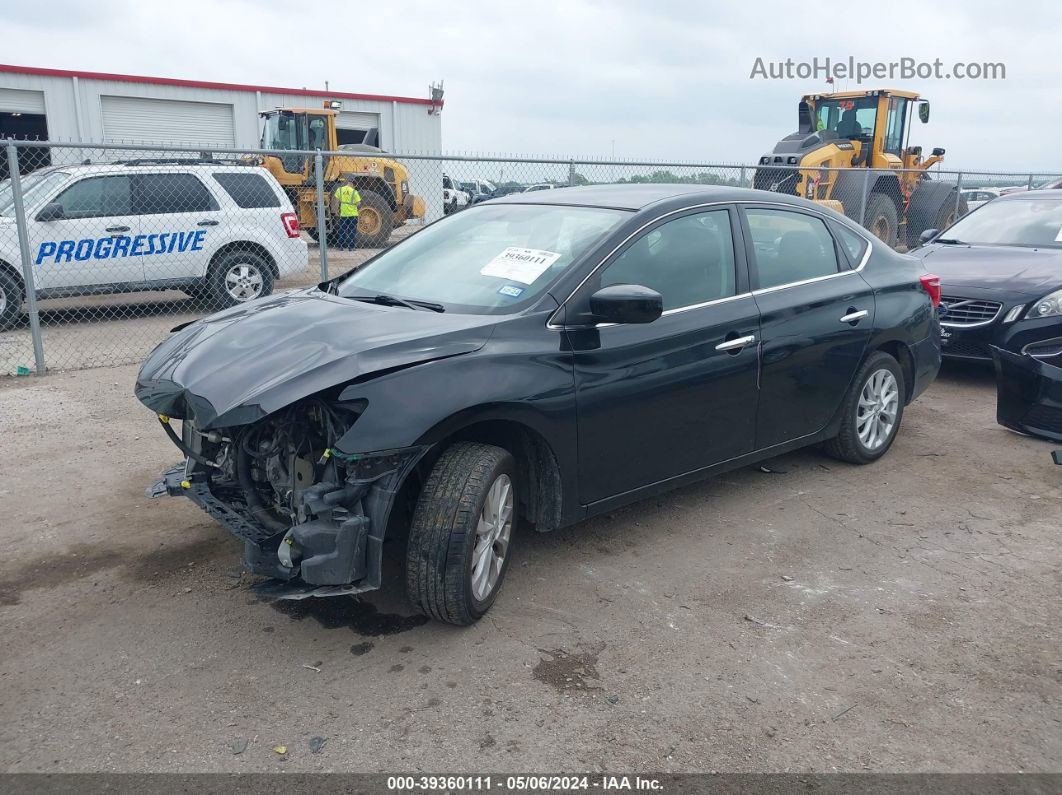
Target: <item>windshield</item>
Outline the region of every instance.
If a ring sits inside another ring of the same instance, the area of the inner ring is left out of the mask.
[[[339,296],[360,297],[384,294],[408,300],[439,303],[451,311],[481,314],[510,312],[541,294],[548,284],[630,214],[624,211],[582,207],[538,205],[497,205],[481,204],[431,225],[372,260],[339,283]]]
[[[987,202],[974,212],[964,217],[940,235],[940,239],[957,240],[966,243],[1062,248],[1062,198],[1046,198],[1040,199],[1022,198],[1007,201],[1001,200]]]
[[[44,197],[55,187],[67,179],[69,175],[65,172],[50,171],[31,173],[22,177],[21,182],[24,206],[28,209],[34,206],[35,202]],[[0,216],[12,216],[14,202],[11,179],[0,180]]]
[[[867,97],[852,99],[824,99],[816,101],[816,130],[821,131],[825,130],[837,133],[838,137],[859,140],[870,140],[873,134],[876,120],[877,104],[877,97]]]

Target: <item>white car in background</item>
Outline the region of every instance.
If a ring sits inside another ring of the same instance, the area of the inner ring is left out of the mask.
[[[444,214],[450,214],[463,207],[467,206],[470,202],[470,197],[468,193],[460,189],[449,176],[444,174],[443,177],[443,208]]]
[[[56,166],[33,172],[21,178],[30,256],[37,299],[139,291],[176,289],[209,300],[212,308],[227,308],[271,293],[276,279],[308,268],[307,244],[300,236],[299,223],[288,198],[273,176],[263,168],[207,161],[141,160],[94,165]],[[11,179],[0,182],[0,331],[17,324],[25,296]]]
[[[556,186],[552,184],[548,183],[536,183],[538,184],[533,184],[525,188],[523,192],[530,192],[544,190],[553,190]]]
[[[995,188],[981,188],[965,190],[961,193],[961,197],[965,200],[969,211],[971,211],[996,198],[1001,195],[1001,189]]]

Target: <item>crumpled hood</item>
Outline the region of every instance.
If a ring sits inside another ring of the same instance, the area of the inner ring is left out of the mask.
[[[1038,249],[1010,246],[961,245],[931,244],[910,253],[921,259],[928,270],[941,277],[942,294],[953,294],[951,288],[975,288],[979,297],[988,297],[987,291],[998,293],[998,300],[1037,298],[1062,286],[1062,250],[1042,248]]]
[[[150,354],[138,373],[135,395],[155,412],[181,418],[192,415],[203,429],[246,424],[317,392],[377,372],[475,351],[484,345],[498,320],[495,316],[447,314],[374,305],[333,296],[315,289],[264,298],[206,317],[176,331]]]

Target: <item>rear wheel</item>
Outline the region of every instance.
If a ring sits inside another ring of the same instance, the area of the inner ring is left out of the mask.
[[[272,293],[273,279],[271,268],[265,258],[256,252],[235,250],[221,255],[212,265],[207,280],[210,299],[215,308],[222,309],[238,305]]]
[[[394,214],[385,198],[375,191],[365,190],[359,191],[361,198],[359,208],[357,248],[379,248],[385,246],[393,230],[394,224]]]
[[[407,594],[412,604],[420,611],[438,620],[458,625],[470,625],[483,616],[495,600],[509,565],[512,534],[515,525],[518,494],[517,466],[511,454],[499,447],[479,443],[461,442],[449,447],[436,462],[418,499],[411,524],[407,550]]]
[[[860,369],[846,395],[842,407],[842,419],[839,434],[824,445],[826,452],[836,458],[856,464],[868,464],[881,458],[891,446],[900,426],[903,414],[905,389],[903,371],[896,359],[886,353],[879,351],[872,354]]]
[[[895,247],[897,242],[898,220],[896,205],[887,195],[877,192],[872,192],[868,197],[864,215],[863,226],[891,247]]]
[[[4,269],[0,269],[0,331],[5,331],[15,326],[21,315],[21,309],[24,298],[24,291],[20,281]]]

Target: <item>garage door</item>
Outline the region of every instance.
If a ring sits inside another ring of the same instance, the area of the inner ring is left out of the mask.
[[[233,106],[226,104],[150,99],[134,97],[101,96],[104,137],[109,142],[141,142],[195,146],[206,145],[235,147]]]
[[[379,115],[372,113],[363,113],[342,111],[338,114],[336,124],[338,129],[366,130],[379,127]]]
[[[0,112],[44,114],[45,108],[43,92],[16,89],[0,88]]]

